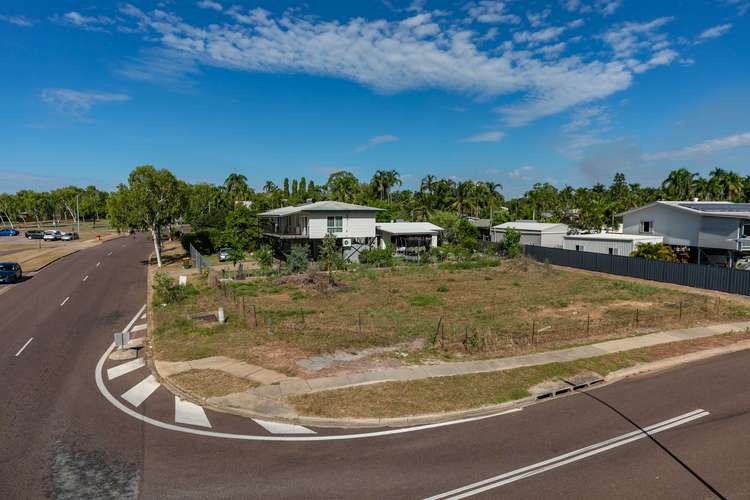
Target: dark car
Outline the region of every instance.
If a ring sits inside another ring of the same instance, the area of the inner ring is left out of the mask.
[[[14,283],[20,281],[22,277],[22,271],[21,267],[18,263],[8,262],[0,263],[0,283]]]
[[[19,232],[15,229],[9,228],[11,229],[0,229],[0,236],[15,236],[19,234]]]
[[[40,230],[31,230],[25,232],[24,235],[27,239],[43,239],[44,235],[44,231]]]

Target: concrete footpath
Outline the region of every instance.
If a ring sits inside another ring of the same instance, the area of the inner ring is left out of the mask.
[[[259,386],[245,392],[210,398],[200,402],[212,408],[248,416],[261,416],[299,421],[300,417],[284,400],[290,396],[384,382],[417,380],[427,378],[491,372],[558,362],[567,362],[674,342],[691,340],[750,329],[750,321],[746,321],[666,331],[558,350],[497,359],[405,366],[336,376],[305,379],[292,377],[241,361],[219,356],[184,362],[155,361],[154,366],[158,374],[164,378],[192,369],[214,369],[256,382]],[[309,423],[318,419],[304,418]],[[180,388],[173,387],[178,393]]]

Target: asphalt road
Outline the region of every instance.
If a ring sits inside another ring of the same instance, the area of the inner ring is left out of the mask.
[[[368,438],[334,441],[288,442],[243,441],[191,435],[156,427],[123,413],[102,396],[94,381],[94,366],[112,341],[112,333],[122,329],[145,302],[145,257],[151,249],[147,240],[143,237],[115,240],[65,258],[0,296],[0,401],[0,498],[424,498],[458,489],[481,498],[717,498],[750,497],[750,353],[741,352],[626,381],[526,408],[519,412],[439,428]],[[170,395],[157,391],[137,411],[169,419]],[[706,410],[649,437],[636,430],[702,409]],[[244,418],[211,414],[213,426],[233,430],[247,425]],[[572,455],[571,463],[561,463],[560,456],[598,444],[589,456]],[[116,380],[124,387],[138,379],[133,374]],[[607,440],[628,434],[638,437],[630,442]],[[333,435],[342,432],[317,428],[318,436]],[[514,471],[506,485],[494,477]]]

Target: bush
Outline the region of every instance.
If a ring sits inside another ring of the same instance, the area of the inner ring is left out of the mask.
[[[320,261],[321,269],[328,271],[332,271],[343,267],[344,261],[340,249],[338,248],[335,236],[331,234],[327,234],[324,238],[321,246]]]
[[[406,301],[411,305],[419,307],[439,305],[443,304],[443,300],[438,297],[430,294],[419,294],[411,297]]]
[[[362,250],[359,255],[359,262],[363,264],[369,264],[378,267],[389,267],[393,265],[393,251],[392,247],[388,246],[384,249],[374,248]]]
[[[176,280],[163,271],[155,273],[153,283],[154,297],[153,299],[155,304],[173,304],[181,301],[191,293],[192,289],[187,286],[180,286]]]
[[[467,219],[460,218],[454,227],[455,243],[471,252],[475,252],[479,246],[479,232],[478,228],[471,224]]]
[[[507,228],[505,232],[505,236],[503,242],[503,246],[504,252],[508,257],[513,258],[520,256],[522,252],[522,248],[520,243],[521,235],[520,231],[513,228]]]
[[[215,229],[205,229],[190,233],[186,233],[181,236],[181,244],[185,251],[189,251],[190,244],[192,244],[198,252],[204,255],[211,255],[217,251],[222,239],[222,235],[220,231]]]
[[[441,262],[445,260],[448,253],[444,247],[432,247],[426,252],[421,255],[420,259],[421,263],[429,264]]]
[[[289,273],[296,274],[305,272],[309,266],[309,247],[307,244],[293,245],[290,253],[287,258],[287,264]]]
[[[262,245],[254,254],[254,255],[260,266],[262,274],[267,274],[271,271],[273,260],[273,252],[272,248],[268,245]]]
[[[653,260],[662,260],[672,262],[679,262],[679,258],[673,249],[669,246],[662,243],[644,243],[637,246],[637,248],[629,255],[632,257],[638,257]]]

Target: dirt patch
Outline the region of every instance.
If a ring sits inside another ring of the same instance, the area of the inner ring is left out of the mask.
[[[258,383],[242,378],[236,377],[218,370],[208,369],[204,370],[191,370],[170,377],[171,381],[189,393],[204,398],[223,396],[228,394],[246,391],[258,386]]]

